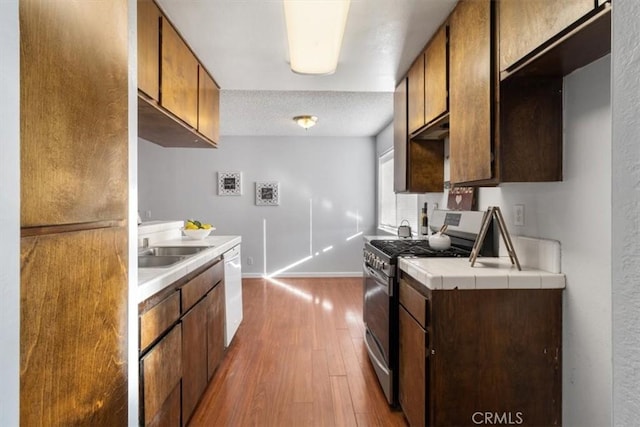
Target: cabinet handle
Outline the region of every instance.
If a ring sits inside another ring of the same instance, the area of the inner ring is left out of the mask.
[[[431,355],[435,355],[436,354],[436,350],[435,349],[431,349]]]

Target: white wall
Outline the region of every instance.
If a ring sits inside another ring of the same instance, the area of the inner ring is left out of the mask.
[[[555,183],[504,184],[497,188],[482,188],[479,193],[479,209],[485,209],[491,205],[498,205],[503,209],[509,230],[513,234],[555,239],[561,241],[562,269],[567,278],[563,311],[563,426],[600,427],[609,425],[611,421],[611,398],[612,384],[611,361],[611,234],[611,124],[610,57],[606,57],[566,77],[564,83],[564,147],[563,182]],[[525,204],[525,227],[515,227],[512,221],[512,209],[515,204]]]
[[[2,0],[0,4],[0,50],[2,57],[0,65],[0,115],[2,122],[0,129],[0,349],[0,418],[2,425],[19,425],[19,362],[20,302],[19,257],[20,216],[19,205],[20,196],[19,103],[19,63],[18,0]]]
[[[313,254],[311,259],[287,271],[291,274],[306,275],[360,275],[362,266],[362,237],[345,240],[360,231],[369,234],[373,231],[375,196],[375,145],[372,138],[268,137],[224,137],[218,150],[163,148],[142,139],[139,143],[139,207],[142,214],[151,209],[152,219],[177,219],[196,218],[213,224],[220,235],[241,235],[243,250],[243,274],[271,274]],[[220,171],[242,171],[243,196],[217,196],[216,175]],[[280,185],[280,206],[255,206],[254,186],[256,181],[278,181]],[[263,261],[263,219],[266,220],[266,269]],[[248,257],[253,258],[254,265],[247,264]],[[310,205],[313,226],[310,231]],[[333,249],[323,252],[330,245]],[[362,218],[356,221],[356,213]]]
[[[613,157],[612,196],[613,214],[611,228],[613,243],[612,253],[613,311],[613,422],[616,426],[638,425],[640,417],[640,228],[640,109],[640,52],[638,24],[640,20],[640,3],[636,0],[616,0],[613,9],[613,46],[612,83],[613,101]]]

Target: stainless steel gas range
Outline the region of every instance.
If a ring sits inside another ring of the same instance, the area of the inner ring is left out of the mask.
[[[373,239],[365,242],[363,271],[364,301],[363,314],[365,326],[365,342],[368,354],[389,404],[395,406],[397,402],[398,378],[398,315],[399,305],[398,298],[397,261],[399,257],[469,257],[481,225],[484,212],[472,211],[453,211],[435,210],[432,215],[430,228],[433,233],[447,223],[446,234],[451,238],[451,248],[444,250],[431,249],[426,239]],[[488,232],[480,253],[484,256],[497,256],[497,244],[492,226]]]

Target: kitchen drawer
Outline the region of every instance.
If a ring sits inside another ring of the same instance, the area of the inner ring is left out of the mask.
[[[139,350],[142,352],[175,323],[178,319],[180,315],[180,291],[175,291],[169,296],[147,311],[140,315]]]
[[[224,262],[220,260],[203,272],[188,282],[181,288],[182,296],[181,312],[185,313],[211,289],[224,278]]]
[[[423,295],[410,285],[408,277],[404,277],[400,280],[399,287],[399,301],[406,309],[418,322],[423,328],[426,328],[428,324],[429,314],[429,299]]]
[[[140,412],[142,425],[150,425],[159,412],[176,412],[165,407],[165,403],[175,392],[175,387],[179,386],[182,375],[182,329],[179,323],[141,359],[140,366],[141,388],[142,395],[141,397],[142,407]]]

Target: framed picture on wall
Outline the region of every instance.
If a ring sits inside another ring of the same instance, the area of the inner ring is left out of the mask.
[[[218,195],[223,196],[238,196],[242,194],[242,172],[218,172],[217,176],[218,190]]]
[[[279,205],[279,182],[256,182],[256,205],[263,206],[275,206]]]

